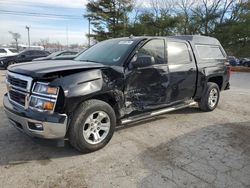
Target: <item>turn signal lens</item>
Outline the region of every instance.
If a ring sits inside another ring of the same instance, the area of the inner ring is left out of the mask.
[[[42,111],[48,111],[52,112],[54,109],[56,101],[51,99],[47,99],[34,96],[31,96],[29,104],[29,107],[35,110]]]
[[[58,89],[54,87],[49,87],[48,86],[47,91],[48,94],[52,94],[56,95],[58,91]]]
[[[43,109],[46,110],[51,110],[49,111],[53,110],[54,106],[54,103],[49,101],[47,101],[43,103]]]

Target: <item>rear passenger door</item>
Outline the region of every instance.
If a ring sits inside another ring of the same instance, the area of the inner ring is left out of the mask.
[[[175,102],[182,101],[192,98],[194,95],[196,87],[196,66],[194,58],[191,52],[192,52],[188,43],[183,41],[184,42],[174,41],[169,41],[167,42],[168,64],[169,68],[170,90],[169,97],[171,100],[171,102]]]

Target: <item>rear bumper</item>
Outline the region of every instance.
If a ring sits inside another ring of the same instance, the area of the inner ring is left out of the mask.
[[[11,124],[16,128],[22,132],[28,134],[29,136],[50,139],[55,139],[62,138],[65,136],[67,128],[67,124],[68,120],[67,115],[63,114],[46,114],[38,112],[35,112],[31,110],[26,110],[11,103],[8,98],[6,94],[3,99],[4,109],[6,114]]]

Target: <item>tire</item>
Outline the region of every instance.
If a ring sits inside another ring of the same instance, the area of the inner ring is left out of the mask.
[[[243,65],[243,66],[248,67],[250,67],[250,62],[245,62]]]
[[[104,101],[98,100],[92,99],[94,100],[89,100],[84,102],[75,110],[74,115],[70,124],[69,131],[69,138],[70,144],[78,150],[83,153],[93,152],[102,148],[110,141],[113,135],[115,129],[116,123],[116,118],[115,113],[112,107]]]
[[[208,81],[206,90],[204,94],[199,102],[199,108],[203,111],[207,112],[212,111],[217,107],[219,101],[220,95],[220,90],[217,84],[212,82],[209,82]]]
[[[6,63],[4,68],[5,68],[6,71],[7,69],[7,68],[11,65],[15,64],[17,62],[13,61],[10,61]]]

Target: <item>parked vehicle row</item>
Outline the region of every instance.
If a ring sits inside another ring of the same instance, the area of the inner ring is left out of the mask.
[[[240,65],[240,60],[234,56],[228,56],[228,60],[231,66],[236,66]]]
[[[250,57],[248,58],[244,58],[240,60],[240,64],[247,67],[250,67]]]
[[[250,67],[250,58],[245,58],[239,59],[234,56],[228,56],[228,60],[231,66],[243,66]]]
[[[5,68],[6,70],[8,66],[13,64],[27,62],[31,61],[36,58],[45,57],[49,55],[50,53],[46,51],[42,50],[24,50],[18,54],[12,55],[1,57],[0,58],[0,66]]]
[[[19,53],[13,49],[6,49],[2,48],[2,51],[0,48],[0,52],[8,51],[8,55],[2,56],[0,56],[0,67],[7,69],[8,66],[13,64],[26,62],[35,61],[55,60],[72,60],[82,52],[83,51],[80,52],[69,50],[60,51],[56,52],[50,54],[50,52],[42,50],[25,50]],[[11,54],[9,51],[11,51],[12,50]]]
[[[39,58],[33,59],[33,61],[38,61],[49,60],[53,60],[57,58],[57,57],[61,57],[69,55],[75,55],[79,52],[73,51],[66,50],[62,51],[59,51],[52,53],[49,55],[48,56]]]

